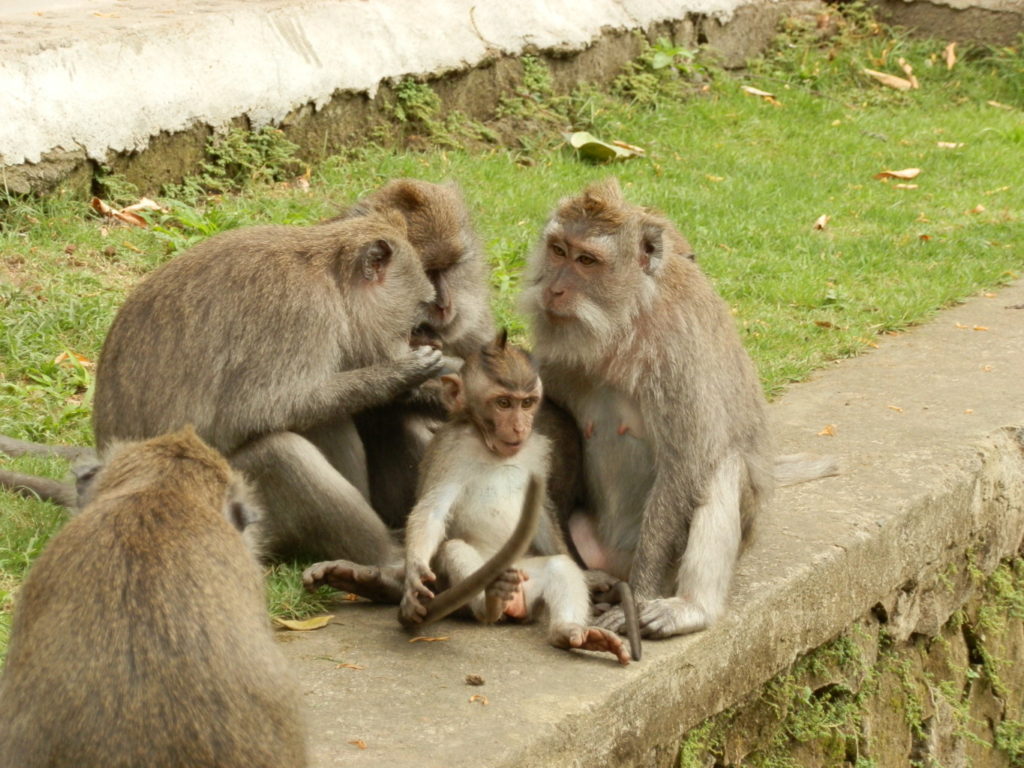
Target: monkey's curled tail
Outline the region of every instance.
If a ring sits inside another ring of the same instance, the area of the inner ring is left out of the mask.
[[[0,470],[0,488],[5,488],[24,497],[41,499],[45,501],[51,501],[68,508],[74,509],[77,504],[77,494],[74,486],[44,477],[23,474],[6,470]]]
[[[788,486],[839,474],[838,463],[834,457],[804,453],[796,454],[780,455],[775,458],[773,473],[778,486]]]
[[[545,492],[544,481],[536,475],[531,475],[518,524],[509,538],[499,551],[463,581],[442,592],[429,604],[426,614],[418,626],[424,626],[442,619],[468,603],[525,554],[535,535],[542,511]]]

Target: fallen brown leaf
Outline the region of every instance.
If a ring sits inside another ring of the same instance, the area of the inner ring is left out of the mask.
[[[964,414],[973,414],[973,409],[965,409],[964,412]]]
[[[923,233],[918,236],[920,240],[924,241],[926,242],[931,240],[932,236],[928,234]]]
[[[773,93],[768,92],[749,86],[741,86],[741,90],[751,95],[754,95],[775,106],[781,106],[781,104],[775,97]]]
[[[813,230],[824,230],[827,226],[830,220],[830,216],[823,214],[816,219],[813,225]]]
[[[837,431],[836,425],[832,424],[829,424],[821,430],[818,434],[818,436],[825,436],[832,437],[836,435]]]
[[[915,184],[903,183],[898,183],[893,185],[894,189],[911,190],[918,189],[919,185]]]
[[[977,331],[988,331],[989,329],[988,327],[980,325],[977,325],[973,326],[972,330]]]
[[[71,353],[64,351],[53,360],[54,364],[60,365],[69,361],[73,358],[84,367],[90,368],[94,366],[95,364],[85,356],[72,352]]]
[[[901,413],[903,412],[903,408],[895,405],[887,405],[887,408],[894,411]]]
[[[345,593],[342,599],[346,601],[358,601],[361,599],[358,595],[351,593]]]
[[[987,292],[982,295],[986,298],[996,298],[998,294],[990,292]]]
[[[479,675],[475,674],[467,674],[465,678],[466,685],[477,686],[482,686],[485,682],[483,677]]]
[[[959,329],[968,329],[971,327],[970,326],[963,324],[959,322],[955,322],[955,327]]]
[[[897,63],[906,75],[913,89],[919,89],[919,81],[913,74],[912,66],[904,59],[900,56]]]
[[[878,179],[893,178],[903,180],[911,180],[915,178],[921,173],[921,169],[917,168],[908,168],[897,170],[885,170],[875,174],[874,178]]]
[[[972,209],[966,212],[969,214],[978,214],[984,212],[986,209],[984,205],[979,204]]]
[[[985,364],[987,365],[982,365],[981,368],[982,372],[991,372],[994,370],[994,366],[993,366],[989,364]]]
[[[478,702],[485,706],[489,704],[487,697],[481,694],[477,694],[470,697],[468,701],[471,703]]]
[[[947,149],[956,149],[961,148],[965,145],[963,143],[940,141],[937,143],[937,147]]]
[[[105,217],[131,226],[144,227],[148,226],[148,222],[136,212],[143,210],[162,210],[158,204],[147,198],[143,198],[137,203],[119,210],[115,209],[97,197],[92,197],[90,205],[96,212]]]
[[[310,631],[322,628],[328,624],[334,617],[331,615],[324,615],[302,620],[293,620],[283,619],[275,617],[272,621],[280,627],[293,631]]]
[[[357,747],[361,750],[367,749],[367,746],[366,742],[360,739],[355,739],[357,740],[352,740],[348,741],[348,743]]]
[[[955,65],[957,61],[957,58],[955,50],[957,45],[955,41],[947,45],[943,51],[943,57],[947,67],[947,71],[952,69]]]
[[[997,108],[1008,110],[1013,110],[1015,107],[993,100],[988,100],[986,103],[991,106]]]
[[[356,670],[362,670],[366,668],[364,666],[348,663],[336,664],[335,668],[340,669],[342,668]]]
[[[835,328],[835,326],[832,322],[824,320],[817,320],[813,322],[817,326],[824,328]]]
[[[424,642],[429,643],[445,641],[449,640],[451,638],[448,636],[433,637],[421,636],[410,638],[408,642],[411,643]]]
[[[870,69],[864,69],[863,72],[879,81],[883,85],[903,91],[911,90],[914,86],[912,82],[904,78]]]

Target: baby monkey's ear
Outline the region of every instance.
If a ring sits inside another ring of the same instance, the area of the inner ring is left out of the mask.
[[[455,374],[445,374],[440,377],[442,389],[442,402],[451,415],[463,411],[466,405],[465,400],[465,391],[461,377]]]

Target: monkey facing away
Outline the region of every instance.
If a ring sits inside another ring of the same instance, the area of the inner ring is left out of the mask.
[[[529,264],[520,306],[530,316],[536,354],[548,396],[571,411],[583,434],[585,515],[575,515],[569,524],[588,564],[629,581],[638,602],[643,635],[661,637],[703,630],[724,613],[734,565],[755,516],[769,499],[778,475],[791,483],[835,473],[830,461],[774,460],[765,421],[763,395],[752,363],[744,350],[727,307],[694,261],[689,244],[668,220],[654,212],[626,202],[615,179],[589,185],[582,194],[561,201],[550,218]],[[620,631],[624,614],[616,607],[601,617],[597,624]]]
[[[110,446],[105,464],[92,480],[85,509],[55,535],[34,564],[17,600],[8,656],[0,682],[0,767],[5,768],[134,768],[138,766],[246,768],[306,765],[298,686],[271,635],[265,607],[262,574],[243,537],[250,537],[257,510],[249,503],[245,485],[223,458],[188,429],[144,442]]]
[[[518,618],[534,618],[543,604],[549,615],[549,641],[557,647],[610,652],[624,665],[630,658],[621,639],[612,632],[591,625],[591,603],[586,577],[569,555],[556,520],[544,507],[543,481],[549,465],[550,444],[543,436],[532,434],[534,416],[540,404],[543,389],[534,363],[524,351],[506,344],[505,333],[466,360],[461,377],[442,376],[453,419],[441,427],[430,444],[421,469],[420,497],[407,522],[405,544],[404,592],[399,611],[401,622],[412,626],[439,618],[434,602],[446,602],[445,612],[464,601],[478,620],[492,622],[506,614]],[[508,542],[515,541],[526,525],[520,522],[520,508],[538,518],[535,530],[529,531],[510,555]],[[510,556],[480,581],[474,580],[474,575],[499,551]],[[429,584],[440,580],[450,588],[436,598]]]
[[[100,354],[96,381],[93,420],[98,450],[102,455],[114,440],[147,438],[192,423],[199,435],[254,481],[266,511],[263,523],[269,553],[277,556],[346,557],[372,563],[389,561],[397,553],[390,532],[369,504],[365,458],[351,415],[391,400],[441,371],[441,353],[429,347],[408,348],[409,336],[436,292],[405,235],[405,221],[399,214],[374,214],[306,227],[254,227],[225,232],[198,244],[145,277],[118,311]]]

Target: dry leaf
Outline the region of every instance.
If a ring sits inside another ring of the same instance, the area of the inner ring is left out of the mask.
[[[824,230],[830,220],[830,216],[823,214],[816,219],[813,225],[813,230]]]
[[[996,298],[998,294],[990,292],[987,292],[982,295],[986,298]]]
[[[817,326],[824,328],[835,328],[835,326],[832,322],[824,320],[817,320],[813,322]]]
[[[964,414],[973,414],[973,409],[965,409],[964,412]]]
[[[364,666],[348,663],[336,664],[335,668],[338,669],[342,668],[356,670],[362,670],[366,668]]]
[[[919,234],[919,239],[926,242],[931,240],[932,236],[928,234]]]
[[[777,101],[773,93],[768,92],[749,86],[743,85],[745,86],[741,86],[741,90],[751,95],[759,97],[775,106],[781,106],[781,102]]]
[[[148,226],[147,221],[136,212],[142,210],[161,210],[160,206],[148,198],[144,198],[137,203],[120,210],[116,210],[97,197],[93,197],[90,204],[95,211],[103,216],[128,225],[142,227]]]
[[[940,141],[936,143],[939,148],[950,149],[956,149],[961,148],[965,145],[962,143]]]
[[[1013,110],[1014,107],[999,102],[994,100],[988,100],[986,103],[990,106],[1006,110]]]
[[[979,325],[974,325],[976,326],[973,326],[972,330],[977,331],[988,331],[989,329],[988,327]]]
[[[708,174],[705,175],[706,179],[713,182],[721,182],[725,180],[724,177]]]
[[[983,212],[986,210],[985,206],[980,204],[966,212],[969,214],[978,214]]]
[[[903,408],[895,405],[887,405],[887,408],[894,411],[901,413],[903,412]]]
[[[970,326],[963,324],[959,322],[955,322],[955,327],[959,329],[968,329],[971,327]]]
[[[489,703],[487,697],[481,694],[477,694],[470,697],[468,701],[471,703],[475,702],[479,702],[486,707]]]
[[[365,741],[358,739],[356,740],[352,740],[348,741],[348,743],[357,747],[362,750],[367,749],[367,745]]]
[[[921,173],[921,169],[917,168],[908,168],[899,170],[885,170],[874,175],[874,178],[878,179],[893,178],[903,180],[911,180],[915,178]]]
[[[957,58],[955,50],[957,44],[955,41],[947,45],[943,52],[943,57],[947,66],[947,70],[951,70],[957,62]]]
[[[913,83],[906,79],[893,75],[869,69],[864,69],[863,72],[874,78],[884,85],[903,91],[909,90],[914,87]]]
[[[416,637],[410,638],[408,642],[411,643],[424,642],[429,643],[445,641],[450,640],[449,636],[432,637],[422,636],[418,636]]]
[[[829,424],[821,430],[818,434],[818,436],[826,436],[831,437],[836,435],[837,431],[836,425],[832,424]]]
[[[913,74],[912,66],[901,57],[898,60],[898,64],[906,75],[913,89],[919,89],[919,82]]]
[[[894,189],[911,190],[918,189],[920,185],[914,184],[902,183],[898,183],[894,185]]]
[[[53,361],[54,364],[60,365],[71,360],[73,358],[78,361],[78,363],[84,367],[93,367],[94,363],[84,356],[73,352],[70,353],[65,351],[56,357]]]
[[[482,686],[485,682],[483,677],[479,675],[475,674],[467,674],[465,678],[466,685],[477,686]]]
[[[358,601],[361,599],[358,595],[351,593],[345,593],[342,599],[346,601]]]
[[[1003,186],[998,188],[986,191],[984,194],[987,195],[992,195],[1001,192],[1009,190],[1011,188],[1008,186]]]
[[[981,368],[982,372],[991,372],[994,370],[994,366],[993,366],[989,364],[985,364],[987,365],[982,365]]]
[[[293,631],[309,631],[319,629],[325,626],[334,618],[333,615],[322,615],[303,620],[288,620],[275,617],[273,620],[277,626]]]

